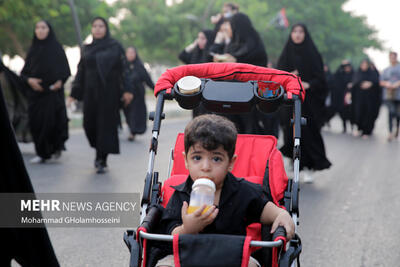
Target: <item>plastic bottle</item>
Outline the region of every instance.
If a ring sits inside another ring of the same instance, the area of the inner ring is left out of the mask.
[[[206,207],[203,212],[204,213],[214,204],[214,200],[215,192],[216,188],[214,182],[209,179],[205,178],[200,178],[196,180],[195,180],[192,186],[192,191],[191,193],[189,206],[187,212],[187,213],[191,213],[200,208],[204,205],[206,205]]]

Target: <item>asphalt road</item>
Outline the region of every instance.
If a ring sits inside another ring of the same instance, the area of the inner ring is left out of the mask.
[[[301,184],[300,201],[300,220],[299,233],[303,241],[302,266],[400,266],[400,240],[399,221],[400,201],[398,194],[400,187],[400,140],[389,143],[386,142],[387,125],[386,121],[387,113],[384,107],[375,128],[375,135],[367,141],[341,132],[341,124],[337,118],[333,119],[331,129],[324,129],[323,133],[328,156],[333,165],[330,169],[315,174],[316,181],[312,184]],[[94,152],[88,145],[83,131],[78,129],[71,132],[66,151],[58,162],[45,164],[31,164],[27,161],[34,156],[33,144],[20,144],[34,188],[38,192],[142,192],[144,179],[147,168],[149,143],[151,134],[149,130],[133,142],[126,141],[127,133],[126,129],[120,134],[121,146],[121,155],[109,156],[109,172],[103,175],[96,175],[93,166]],[[61,266],[128,266],[129,254],[122,240],[124,228],[47,228]],[[179,117],[164,121],[161,131],[159,148],[155,165],[163,180],[166,176],[169,157],[177,132],[182,131],[190,118],[186,113]]]

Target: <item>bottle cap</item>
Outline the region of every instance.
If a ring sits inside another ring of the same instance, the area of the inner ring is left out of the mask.
[[[214,182],[209,179],[205,178],[200,178],[196,180],[195,180],[192,186],[192,190],[193,189],[198,186],[200,185],[204,185],[210,187],[214,192],[216,189],[216,187]]]
[[[179,92],[183,94],[192,94],[197,93],[200,89],[201,84],[201,80],[198,78],[194,76],[185,76],[178,80],[177,85],[179,89]]]

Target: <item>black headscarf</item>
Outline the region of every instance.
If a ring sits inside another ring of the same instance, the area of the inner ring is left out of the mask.
[[[356,86],[362,82],[363,81],[370,81],[375,84],[379,82],[379,75],[372,66],[372,64],[368,59],[364,59],[363,62],[366,61],[368,64],[368,69],[365,71],[362,70],[360,66],[355,74],[353,80],[353,84]]]
[[[105,25],[106,29],[106,33],[104,37],[100,39],[93,38],[93,42],[85,46],[83,52],[85,56],[89,57],[95,54],[97,63],[99,67],[99,75],[104,85],[106,84],[105,78],[112,68],[115,62],[112,60],[120,60],[120,55],[124,56],[124,52],[120,43],[111,37],[108,24],[104,18],[100,17],[96,17],[92,20],[92,24],[97,20],[101,20]]]
[[[209,49],[215,38],[215,32],[212,30],[205,29],[201,31],[204,34],[207,40],[206,46],[202,49],[201,50],[197,44],[191,54],[190,61],[191,62],[184,62],[190,64],[200,63],[204,63],[212,61],[212,57],[209,53]]]
[[[227,48],[226,52],[237,58],[237,61],[241,63],[247,63],[262,66],[266,66],[268,60],[265,48],[263,42],[258,33],[254,28],[248,16],[242,13],[237,13],[229,19],[231,25],[232,31],[232,39]]]
[[[129,64],[130,71],[134,70],[132,76],[133,82],[137,82],[141,83],[144,80],[148,86],[152,89],[154,88],[154,84],[146,70],[142,61],[139,56],[138,51],[135,46],[129,46],[127,49],[131,48],[135,50],[136,54],[136,58],[132,61],[128,61],[128,66]]]
[[[143,67],[144,69],[144,65],[138,53],[138,51],[136,47],[134,46],[131,46],[127,47],[127,49],[132,48],[130,49],[134,49],[136,55],[134,60],[133,61],[129,61],[128,59],[128,62],[130,64],[134,64],[135,67]]]
[[[32,43],[26,58],[24,67],[21,74],[26,77],[33,77],[42,79],[42,87],[46,88],[58,80],[66,80],[71,74],[66,56],[63,48],[57,40],[51,25],[46,20],[40,20],[48,25],[49,31],[48,36],[43,40],[39,40],[34,32]]]
[[[299,23],[292,26],[291,33],[297,27],[299,26],[303,28],[305,35],[304,41],[300,44],[295,44],[292,39],[290,34],[288,39],[278,61],[278,69],[284,70],[290,72],[297,70],[299,73],[299,75],[303,81],[310,82],[316,78],[324,79],[323,63],[322,58],[315,45],[309,33],[307,27],[303,24]]]
[[[292,39],[290,34],[288,39],[278,61],[278,69],[290,72],[297,70],[302,80],[309,83],[310,87],[306,93],[306,98],[303,107],[303,114],[317,123],[318,127],[322,126],[324,115],[325,117],[325,100],[328,92],[325,77],[322,58],[310,36],[306,26],[300,23],[292,25],[291,34],[295,28],[299,26],[303,28],[305,35],[304,41],[299,44],[295,44]]]

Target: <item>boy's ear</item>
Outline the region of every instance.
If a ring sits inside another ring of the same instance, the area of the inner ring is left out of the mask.
[[[228,165],[228,170],[231,172],[233,170],[234,164],[236,161],[237,157],[236,153],[230,160],[229,167]]]
[[[188,169],[188,166],[186,154],[183,150],[182,154],[184,158],[185,164],[186,169]]]

